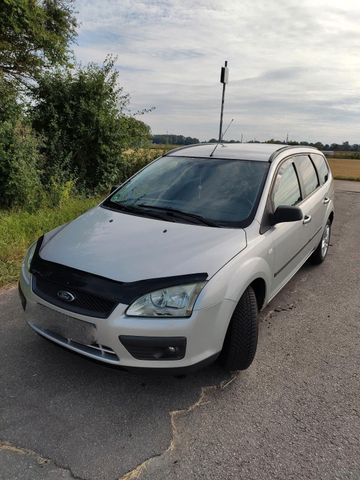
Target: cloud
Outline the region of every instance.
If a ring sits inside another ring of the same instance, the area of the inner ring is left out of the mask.
[[[165,1],[139,0],[95,0],[91,1],[76,0],[80,24],[78,41],[74,51],[82,64],[89,61],[102,62],[108,53],[118,55],[117,66],[120,72],[120,82],[131,95],[133,110],[155,105],[155,111],[142,117],[151,126],[153,133],[177,133],[206,139],[217,136],[221,89],[219,81],[220,67],[225,59],[229,61],[230,81],[226,91],[225,124],[234,118],[234,123],[228,133],[229,137],[239,138],[242,132],[246,138],[266,139],[270,137],[281,138],[289,132],[292,139],[359,142],[360,105],[357,99],[360,91],[360,58],[357,53],[360,46],[360,3],[356,0],[304,0],[300,3],[294,0],[226,0],[169,0]]]

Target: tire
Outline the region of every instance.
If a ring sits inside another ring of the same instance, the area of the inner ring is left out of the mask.
[[[235,309],[230,322],[225,338],[222,351],[219,358],[220,363],[227,371],[243,370],[247,369],[253,361],[256,352],[258,336],[258,310],[256,297],[252,287],[248,287],[244,293]]]
[[[311,263],[317,265],[322,263],[325,259],[328,252],[330,242],[331,232],[331,222],[329,218],[325,226],[321,240],[320,240],[319,244],[312,255],[311,254],[310,261]]]

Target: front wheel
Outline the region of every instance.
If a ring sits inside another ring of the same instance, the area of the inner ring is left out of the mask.
[[[253,288],[249,286],[245,291],[234,311],[225,338],[222,351],[218,360],[227,371],[243,370],[247,369],[253,361],[256,352],[258,336],[258,310],[256,297]]]
[[[325,226],[321,240],[319,244],[314,252],[311,256],[310,259],[311,263],[315,264],[319,264],[323,262],[325,259],[329,249],[331,232],[331,222],[329,218]]]

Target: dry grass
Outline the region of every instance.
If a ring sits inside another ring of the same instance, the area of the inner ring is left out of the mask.
[[[339,179],[360,181],[360,160],[354,159],[346,159],[330,158],[328,160],[333,174],[335,178]]]

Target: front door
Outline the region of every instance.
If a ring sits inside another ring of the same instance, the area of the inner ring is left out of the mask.
[[[273,271],[272,296],[276,294],[294,273],[298,267],[299,263],[303,261],[306,255],[303,248],[306,241],[306,225],[302,220],[293,222],[283,223],[277,224],[265,233],[269,238],[272,247],[273,263]],[[279,205],[296,206],[300,204],[302,200],[302,194],[299,180],[294,163],[294,157],[291,157],[282,163],[277,173],[275,182],[271,192],[271,202],[273,212]]]

